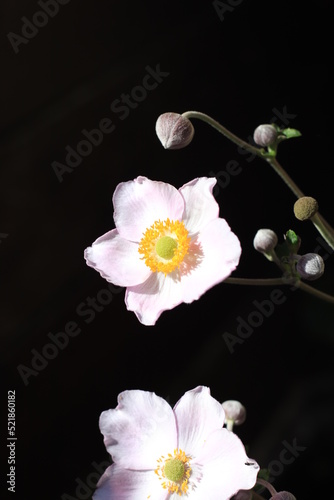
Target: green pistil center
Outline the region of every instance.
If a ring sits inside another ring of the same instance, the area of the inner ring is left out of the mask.
[[[158,256],[164,259],[169,260],[173,258],[175,250],[178,246],[177,241],[173,238],[169,236],[163,236],[157,241],[155,249]]]
[[[175,459],[171,459],[166,462],[164,467],[164,471],[165,477],[171,481],[175,482],[179,481],[183,478],[185,470],[184,465],[184,463],[180,460],[176,458]]]

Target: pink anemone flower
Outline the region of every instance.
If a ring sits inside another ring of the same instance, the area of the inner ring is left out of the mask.
[[[246,490],[252,488],[255,484],[259,467],[255,461],[248,458],[241,440],[231,431],[224,428],[224,411],[221,404],[211,396],[209,388],[200,386],[187,392],[172,409],[166,401],[152,392],[133,390],[125,391],[118,396],[118,406],[102,413],[100,417],[100,428],[104,438],[104,443],[114,462],[105,472],[98,483],[92,500],[173,500],[184,498],[191,500],[228,500],[241,489]]]
[[[241,252],[240,242],[225,220],[219,217],[219,207],[212,194],[212,190],[216,182],[215,178],[197,178],[182,186],[179,190],[167,183],[156,181],[140,176],[134,180],[118,184],[113,195],[115,228],[98,238],[92,245],[85,250],[85,257],[87,265],[96,269],[107,281],[126,288],[125,302],[128,310],[134,311],[140,322],[145,325],[154,325],[163,311],[171,309],[183,302],[190,303],[197,299],[209,289],[229,276],[238,264]]]

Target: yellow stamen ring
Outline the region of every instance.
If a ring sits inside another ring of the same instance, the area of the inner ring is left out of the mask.
[[[141,259],[145,260],[145,264],[154,272],[163,272],[165,275],[175,270],[182,262],[189,249],[190,238],[183,222],[166,219],[165,221],[155,221],[153,225],[147,229],[139,243],[138,252],[142,255]]]
[[[161,481],[161,484],[164,489],[168,490],[168,493],[175,493],[181,496],[187,493],[189,484],[188,482],[191,472],[191,468],[189,464],[191,457],[186,455],[185,452],[179,449],[175,449],[173,455],[169,453],[167,457],[162,456],[157,461],[158,465],[155,471]]]

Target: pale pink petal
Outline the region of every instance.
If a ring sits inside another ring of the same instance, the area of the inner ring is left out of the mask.
[[[192,500],[202,500],[202,498],[209,500],[223,499],[228,499],[240,489],[251,489],[255,484],[259,467],[255,461],[248,458],[243,445],[239,438],[232,432],[224,428],[213,433],[209,436],[195,460],[202,465],[202,477],[196,492],[192,497]]]
[[[164,454],[168,453],[176,447],[177,439],[175,418],[172,409],[166,401],[153,393],[139,390],[131,390],[122,392],[118,397],[118,408],[102,412],[100,419],[100,428],[104,438],[104,443],[114,462],[122,467],[140,470],[155,469],[157,465],[157,460]]]
[[[154,325],[163,311],[171,309],[178,305],[182,302],[182,290],[177,276],[177,272],[175,271],[165,276],[163,273],[152,273],[146,282],[136,286],[127,288],[125,298],[125,302],[128,310],[134,311],[137,317],[142,324],[149,326]]]
[[[145,177],[137,177],[135,180],[121,183],[116,187],[113,197],[114,213],[114,219],[116,227],[122,237],[132,241],[139,242],[141,239],[145,230],[151,226],[156,220],[181,220],[184,209],[184,201],[182,196],[174,186],[163,182],[150,180]]]
[[[175,406],[174,411],[176,417],[178,436],[178,447],[184,451],[188,455],[196,457],[210,434],[218,429],[221,429],[224,424],[224,411],[220,403],[210,395],[210,389],[207,387],[200,386],[185,393]]]
[[[138,244],[129,241],[121,237],[118,233],[117,229],[113,229],[97,239],[92,245],[86,249],[84,255],[88,266],[92,267],[98,271],[102,277],[116,285],[123,286],[132,286],[146,281],[151,272],[149,268],[145,265],[144,261],[140,259],[140,255],[138,251]]]
[[[93,495],[93,500],[167,500],[168,494],[157,481],[157,477],[153,471],[140,471],[124,469],[113,463],[105,472],[101,478]]]
[[[182,289],[182,297],[184,302],[189,303],[197,299],[213,286],[221,282],[228,277],[237,266],[241,255],[241,247],[237,236],[233,233],[225,220],[220,218],[210,222],[198,235],[180,268],[182,273],[181,281]],[[192,249],[193,247],[193,253],[197,253],[195,260],[195,264],[193,264]]]
[[[212,194],[213,188],[217,182],[216,178],[209,178],[204,177],[200,178],[197,178],[186,184],[179,189],[185,201],[185,211],[183,217],[183,221],[191,236],[192,235],[200,231],[211,221],[218,218],[219,214],[219,206]]]

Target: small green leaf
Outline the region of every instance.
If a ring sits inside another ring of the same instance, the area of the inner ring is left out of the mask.
[[[285,240],[289,248],[291,254],[292,252],[293,254],[298,252],[300,245],[300,241],[301,243],[299,236],[292,230],[288,230],[285,235]]]
[[[298,241],[298,237],[294,231],[292,230],[288,230],[286,234],[286,238],[289,244],[295,245]]]
[[[288,128],[287,128],[280,131],[287,139],[296,137],[300,137],[302,135],[301,132],[296,129]]]
[[[268,480],[270,476],[270,471],[267,469],[261,468],[259,472],[258,473],[258,477],[264,479],[264,480]]]

